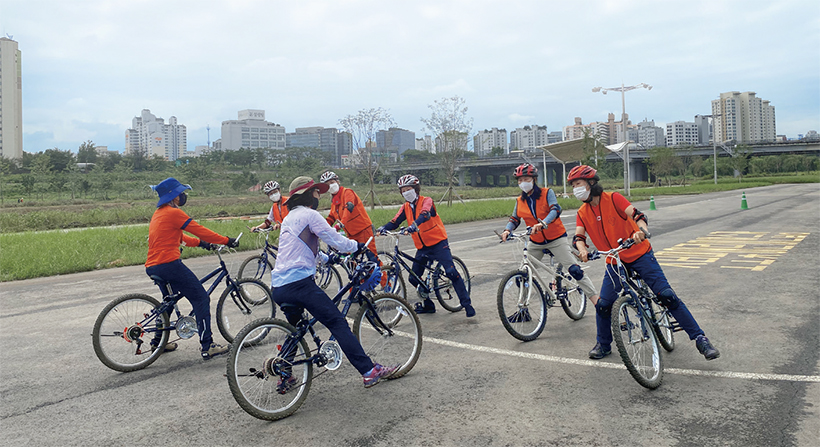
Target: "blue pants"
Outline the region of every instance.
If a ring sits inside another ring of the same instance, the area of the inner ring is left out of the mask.
[[[671,314],[689,336],[691,340],[704,334],[685,304],[678,298],[668,282],[651,249],[632,263],[623,263],[626,268],[637,272],[650,289],[659,297],[661,301],[669,310]],[[603,280],[599,301],[596,305],[597,342],[609,349],[613,340],[611,330],[611,316],[612,306],[622,288],[616,266],[607,263],[607,270]]]
[[[287,304],[292,305],[282,308],[289,323],[295,326],[301,319],[304,308],[321,323],[328,328],[350,362],[362,375],[371,370],[374,364],[355,337],[342,314],[322,289],[315,284],[313,276],[311,276],[272,289],[272,298],[279,305]]]
[[[158,276],[169,283],[173,291],[181,293],[192,304],[201,343],[203,349],[208,349],[213,341],[211,328],[210,297],[195,274],[178,259],[168,263],[151,266],[146,268],[146,274]]]
[[[421,277],[424,272],[425,267],[428,260],[437,261],[445,268],[445,276],[451,280],[462,306],[471,305],[471,300],[463,279],[458,272],[455,267],[449,247],[449,243],[447,239],[444,240],[432,246],[418,249],[414,257],[418,260],[412,263],[412,270],[417,276]],[[410,276],[410,282],[413,287],[417,287],[419,283],[413,276]]]

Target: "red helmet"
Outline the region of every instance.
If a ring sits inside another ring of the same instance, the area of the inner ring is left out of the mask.
[[[538,171],[536,167],[528,163],[524,163],[516,168],[514,171],[514,177],[516,178],[520,177],[525,176],[535,177]]]
[[[571,183],[573,181],[577,179],[584,179],[588,180],[597,179],[597,171],[593,168],[589,166],[585,165],[578,165],[580,166],[573,167],[568,174],[567,181]]]

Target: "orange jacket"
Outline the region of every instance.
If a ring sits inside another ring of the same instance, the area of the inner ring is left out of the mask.
[[[180,245],[191,246],[197,246],[201,240],[184,234],[183,230],[193,234],[210,243],[223,244],[228,243],[228,238],[212,231],[196,222],[180,209],[167,205],[163,205],[154,212],[149,225],[148,243],[149,247],[145,267],[162,264],[174,261],[180,258]]]
[[[372,222],[369,217],[362,202],[358,196],[353,190],[340,186],[338,193],[332,196],[330,212],[326,220],[331,227],[335,221],[340,221],[349,237],[351,235],[356,235],[367,229],[373,228]]]
[[[279,202],[273,203],[270,213],[266,219],[266,223],[270,225],[275,222],[281,224],[284,218],[289,212],[287,206],[283,205],[287,200],[288,198],[283,196]]]
[[[639,228],[636,222],[632,219],[627,217],[623,210],[618,210],[615,205],[612,192],[603,192],[600,198],[599,206],[594,208],[588,203],[583,204],[579,210],[577,216],[595,246],[600,250],[608,250],[619,246],[617,240],[630,238]],[[620,252],[620,257],[623,262],[633,262],[652,248],[648,240],[644,241]]]
[[[522,196],[517,197],[516,214],[521,217],[529,228],[539,223],[539,219],[543,219],[550,213],[550,206],[547,199],[549,189],[544,187],[535,203],[536,212],[537,216],[533,216],[531,211],[527,203]],[[542,243],[560,238],[566,234],[566,230],[560,218],[556,217],[545,229],[540,232],[532,234],[530,240],[536,243]]]
[[[443,222],[438,215],[434,204],[431,199],[419,195],[416,204],[415,214],[409,202],[404,202],[403,209],[408,225],[412,225],[418,218],[423,211],[425,200],[430,200],[430,219],[418,226],[418,231],[412,234],[413,241],[417,249],[432,246],[448,238]]]

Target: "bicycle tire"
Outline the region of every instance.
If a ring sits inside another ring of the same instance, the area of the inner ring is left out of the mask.
[[[237,274],[237,278],[251,278],[263,280],[270,274],[274,267],[275,258],[270,254],[268,254],[266,259],[263,255],[259,254],[248,257],[242,262]],[[272,258],[274,262],[271,261]]]
[[[341,278],[340,274],[334,265],[325,264],[321,265],[318,265],[314,279],[315,283],[332,299],[344,285]]]
[[[612,306],[611,327],[614,340],[622,360],[633,378],[641,385],[649,389],[656,389],[663,381],[663,358],[657,338],[651,324],[643,313],[638,310],[631,296],[626,295],[618,298]]]
[[[436,297],[441,305],[450,312],[456,312],[461,311],[463,307],[452,283],[446,276],[444,268],[437,262],[434,269],[433,282],[433,286]],[[468,296],[471,289],[469,272],[464,262],[456,256],[452,256],[455,268],[463,280]]]
[[[565,299],[560,300],[562,308],[568,317],[576,321],[582,319],[585,314],[587,303],[587,299],[585,293],[578,287],[572,288],[568,287],[566,291],[567,295]]]
[[[169,330],[162,330],[157,349],[151,350],[149,337],[154,337],[144,332],[139,335],[139,340],[127,341],[123,334],[124,329],[134,326],[146,318],[160,303],[153,297],[142,294],[128,294],[119,297],[108,304],[101,312],[95,321],[92,333],[92,342],[95,354],[103,364],[112,369],[121,372],[129,372],[142,369],[153,363],[163,352],[169,338]],[[162,313],[151,325],[155,327],[169,327],[169,318],[167,313]]]
[[[655,301],[654,297],[646,297],[650,304],[652,317],[654,321],[653,328],[655,331],[659,342],[664,349],[668,352],[672,352],[675,347],[674,333],[671,327],[671,323],[668,312],[665,307]]]
[[[499,317],[504,327],[510,335],[524,342],[535,340],[541,334],[545,327],[547,319],[548,307],[546,296],[541,286],[535,277],[531,278],[532,283],[535,287],[535,295],[530,296],[529,301],[518,305],[524,298],[521,293],[527,293],[527,277],[524,271],[517,270],[510,272],[501,280],[497,293],[497,308]]]
[[[313,375],[313,362],[306,362],[292,367],[291,372],[297,382],[284,394],[278,393],[277,386],[281,375],[274,373],[274,366],[285,361],[279,357],[281,348],[296,329],[287,322],[271,318],[257,319],[244,327],[237,335],[232,344],[227,361],[227,379],[231,393],[241,408],[249,414],[259,419],[272,421],[284,418],[294,413],[306,399],[310,389]],[[292,361],[304,360],[310,356],[309,346],[303,338],[296,345],[296,350]]]
[[[421,352],[423,341],[422,329],[417,315],[404,299],[396,294],[382,293],[369,298],[383,323],[393,331],[393,335],[380,334],[368,318],[369,306],[362,304],[353,321],[353,332],[370,358],[375,362],[387,366],[399,365],[398,369],[387,379],[395,379],[403,376],[411,370],[417,362]]]
[[[251,278],[241,278],[236,281],[236,288],[229,286],[225,289],[219,299],[216,310],[217,325],[220,332],[227,342],[231,343],[234,339],[236,334],[245,326],[254,320],[261,318],[275,318],[276,307],[271,297],[271,292],[268,286],[260,280]]]
[[[395,260],[394,255],[385,251],[378,251],[378,257],[382,264],[381,268],[387,275],[387,283],[383,286],[379,285],[376,289],[376,293],[392,293],[398,295],[406,301],[407,299],[407,295],[406,284],[402,274],[402,268]]]

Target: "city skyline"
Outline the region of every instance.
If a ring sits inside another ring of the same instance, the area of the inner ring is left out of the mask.
[[[552,4],[544,2],[417,2],[383,4],[378,2],[273,4],[266,2],[159,2],[148,0],[137,5],[87,1],[78,6],[56,1],[22,2],[0,0],[0,26],[18,42],[22,54],[24,151],[37,152],[54,147],[74,151],[86,140],[123,152],[124,134],[138,110],[149,109],[158,116],[174,116],[187,127],[189,149],[207,143],[206,125],[211,125],[211,142],[220,137],[212,131],[244,109],[265,109],[269,120],[292,130],[301,126],[340,127],[337,120],[367,107],[388,108],[398,126],[424,136],[420,118],[429,116],[428,104],[453,94],[464,98],[474,121],[473,131],[540,125],[554,133],[581,116],[584,122],[605,121],[610,112],[620,119],[621,96],[593,94],[591,88],[649,83],[654,89],[626,93],[626,111],[633,123],[652,119],[659,126],[711,113],[711,102],[727,91],[753,91],[777,108],[777,134],[792,138],[820,128],[820,62],[810,50],[820,48],[819,5],[810,1],[756,2],[694,2],[681,5],[643,1]],[[139,24],[153,20],[151,32]]]

